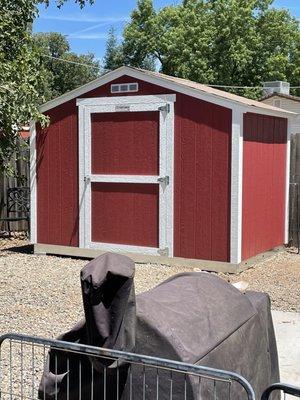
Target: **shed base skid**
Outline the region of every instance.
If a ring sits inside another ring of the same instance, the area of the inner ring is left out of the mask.
[[[251,267],[256,264],[274,256],[279,252],[283,250],[283,247],[277,247],[244,261],[239,264],[235,264],[227,262],[223,262],[207,260],[192,259],[177,257],[155,256],[136,253],[120,253],[131,258],[135,263],[145,263],[162,264],[172,266],[197,268],[204,271],[228,273],[239,273]],[[107,251],[92,249],[86,249],[77,247],[45,244],[38,244],[34,244],[34,253],[42,255],[50,254],[52,255],[76,257],[91,259],[103,254],[107,252]]]

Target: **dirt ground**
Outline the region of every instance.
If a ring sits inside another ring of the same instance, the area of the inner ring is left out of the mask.
[[[0,334],[11,331],[50,337],[54,337],[67,330],[83,316],[81,293],[79,277],[80,270],[88,261],[86,260],[62,257],[35,255],[30,253],[25,240],[7,239],[0,241]],[[263,291],[269,293],[272,303],[272,308],[278,310],[300,312],[300,255],[291,250],[287,250],[238,275],[219,275],[224,279],[233,282],[242,280],[249,282],[249,289]],[[169,277],[177,273],[196,269],[149,264],[136,264],[135,284],[137,293],[148,290]]]

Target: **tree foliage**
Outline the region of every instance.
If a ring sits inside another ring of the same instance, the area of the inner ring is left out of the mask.
[[[108,37],[106,45],[106,52],[104,58],[104,70],[106,71],[110,71],[115,69],[118,68],[124,64],[123,50],[121,45],[119,44],[117,39],[116,34],[114,27],[111,27],[108,33]]]
[[[120,67],[124,65],[134,65],[129,56],[125,55],[129,53],[124,47],[123,43],[119,44],[116,36],[116,32],[114,28],[115,27],[111,27],[108,33],[108,37],[106,45],[106,52],[104,58],[104,71],[111,71]],[[139,67],[144,68],[150,70],[155,70],[155,61],[153,55],[146,55],[139,61],[141,62],[137,63]]]
[[[180,5],[168,6],[156,11],[153,6],[152,0],[138,0],[137,7],[132,13],[130,22],[124,30],[124,41],[123,46],[125,59],[129,65],[142,67],[146,57],[153,57],[160,65],[161,72],[190,79],[204,83],[228,85],[251,86],[260,86],[263,81],[283,79],[289,81],[293,84],[299,84],[300,80],[299,52],[300,48],[300,38],[299,23],[286,9],[275,9],[272,5],[274,0],[184,0]],[[257,91],[247,91],[243,93],[254,97],[258,95]]]
[[[46,101],[56,97],[66,92],[74,89],[98,77],[99,76],[100,66],[98,61],[96,61],[93,54],[78,55],[70,51],[69,43],[66,37],[59,33],[55,32],[48,33],[39,33],[34,35],[34,40],[42,55],[42,62],[43,66],[47,72],[47,80],[43,89]]]
[[[12,155],[16,149],[16,135],[22,125],[33,118],[45,122],[44,118],[39,113],[37,106],[40,102],[40,94],[43,90],[45,78],[45,72],[41,66],[41,60],[39,52],[32,39],[30,31],[30,27],[37,12],[34,1],[24,0],[6,1],[8,0],[0,0],[0,6],[1,10],[0,19],[0,133],[1,137],[0,156],[0,171],[12,172],[10,163]]]
[[[46,124],[46,119],[39,111],[39,105],[45,100],[43,94],[47,89],[47,71],[44,65],[42,54],[31,34],[32,23],[37,15],[37,5],[42,2],[47,3],[47,1],[31,0],[0,0],[0,121],[0,173],[12,174],[13,172],[11,161],[13,156],[17,158],[19,149],[18,142],[18,133],[23,125],[33,119]],[[88,2],[92,4],[93,0],[77,0],[76,2],[81,6]],[[65,0],[58,0],[56,5],[61,6]]]
[[[95,0],[72,0],[76,3],[82,8],[87,4],[94,4]],[[64,3],[65,3],[70,0],[56,0],[56,4],[59,9]],[[47,7],[50,3],[50,0],[40,0],[37,2],[46,4]]]

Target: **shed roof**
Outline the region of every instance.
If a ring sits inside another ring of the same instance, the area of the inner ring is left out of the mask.
[[[261,113],[269,115],[277,115],[285,118],[295,116],[296,114],[264,103],[240,96],[227,92],[202,84],[185,79],[174,77],[160,73],[141,69],[123,66],[113,71],[106,73],[95,80],[84,85],[76,89],[66,93],[59,97],[46,103],[41,107],[41,111],[44,112],[72,99],[79,97],[96,88],[125,75],[151,83],[172,90],[186,94],[190,96],[202,99],[206,101],[218,104],[228,108],[232,108],[240,106],[246,112]]]

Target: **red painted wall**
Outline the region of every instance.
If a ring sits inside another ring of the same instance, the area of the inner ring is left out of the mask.
[[[98,242],[145,246],[148,247],[159,247],[159,227],[158,223],[159,209],[159,185],[153,184],[136,184],[92,183],[92,241]]]
[[[231,110],[182,95],[177,97],[176,106],[175,153],[175,193],[174,256],[221,261],[229,261],[230,231],[230,189],[231,159]]]
[[[48,128],[43,130],[37,128],[37,235],[38,243],[54,244],[74,246],[78,246],[78,151],[77,128],[77,114],[70,112],[70,108],[58,107],[48,113],[51,120],[51,124]]]
[[[229,261],[230,233],[230,217],[231,111],[227,109],[177,93],[175,107],[175,167],[174,176],[175,180],[174,251],[174,256]],[[44,133],[38,132],[38,167],[37,171],[38,189],[38,243],[45,243],[78,246],[78,152],[77,111],[75,99],[53,109],[49,113],[52,123]],[[110,93],[110,83],[132,82],[132,78],[124,76],[86,94],[81,97],[115,96]],[[139,95],[175,93],[167,89],[142,81],[136,80],[139,84]]]
[[[91,121],[92,125],[91,130],[92,173],[96,174],[114,174],[155,175],[159,174],[159,112],[131,112],[127,113],[121,112],[119,113],[98,113],[92,114]]]
[[[242,259],[246,259],[275,247],[284,243],[285,197],[285,187],[287,124],[287,119],[249,113],[244,116],[244,152],[243,175],[243,200],[242,233]]]

